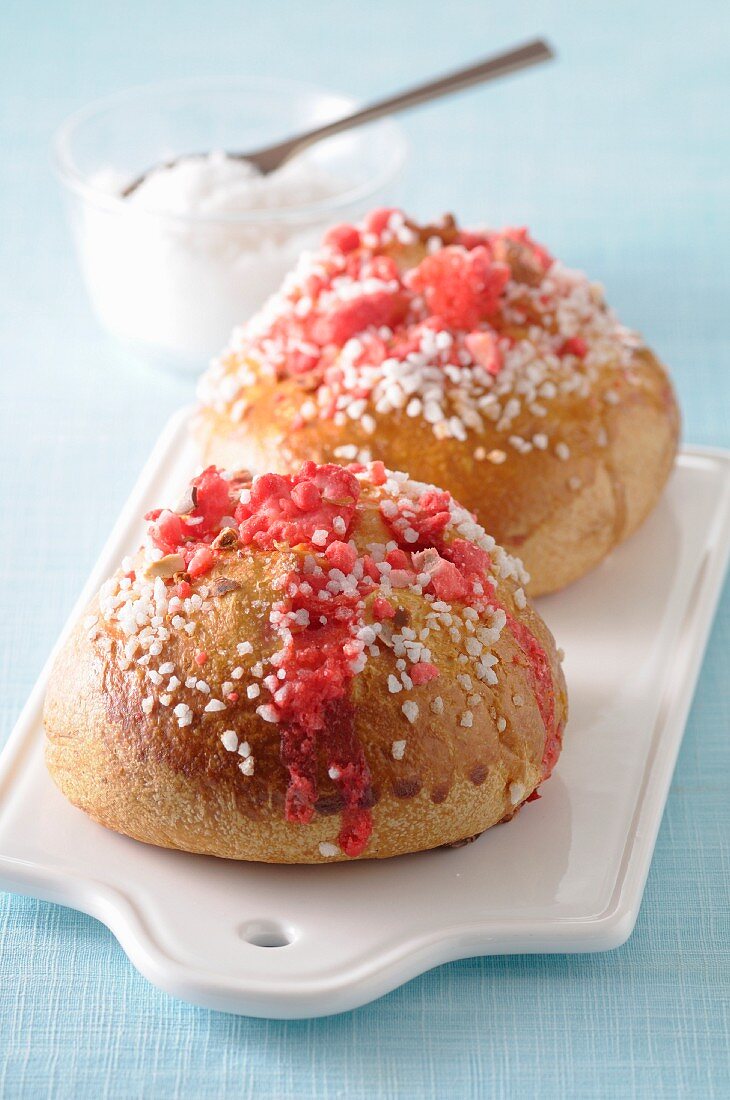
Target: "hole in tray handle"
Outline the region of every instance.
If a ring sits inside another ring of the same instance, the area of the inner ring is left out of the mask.
[[[264,948],[277,948],[289,946],[296,937],[294,930],[275,921],[269,920],[256,920],[247,922],[240,927],[239,934],[244,941],[254,946]]]

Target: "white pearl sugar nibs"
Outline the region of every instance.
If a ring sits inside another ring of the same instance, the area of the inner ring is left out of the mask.
[[[172,710],[178,721],[178,725],[180,728],[184,728],[192,723],[193,715],[191,708],[187,704],[181,703]]]
[[[419,714],[419,709],[418,704],[413,701],[409,700],[402,704],[402,712],[411,724],[415,723]]]
[[[256,708],[256,713],[265,721],[271,723],[276,723],[278,720],[278,716],[275,708],[269,704],[262,704]]]

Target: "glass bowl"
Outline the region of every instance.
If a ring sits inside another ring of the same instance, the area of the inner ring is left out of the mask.
[[[190,80],[133,89],[82,108],[61,126],[54,141],[55,161],[67,202],[69,218],[87,289],[100,322],[110,333],[154,365],[197,373],[210,357],[221,350],[235,326],[245,321],[277,287],[302,250],[316,245],[327,225],[359,218],[367,209],[391,202],[407,156],[407,144],[400,128],[389,119],[322,141],[300,155],[332,179],[332,193],[325,198],[296,204],[210,215],[167,213],[147,210],[120,196],[121,188],[150,169],[182,155],[220,150],[231,152],[257,148],[345,114],[356,105],[348,96],[285,80],[247,77]]]

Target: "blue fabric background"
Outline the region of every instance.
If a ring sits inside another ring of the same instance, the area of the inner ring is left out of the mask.
[[[673,367],[684,409],[687,440],[730,446],[728,316],[730,217],[729,7],[709,0],[615,0],[611,3],[371,0],[360,2],[273,0],[129,0],[113,5],[84,0],[6,0],[0,11],[0,351],[1,466],[0,738],[8,734],[66,614],[164,420],[192,393],[188,384],[149,373],[112,350],[94,323],[80,283],[49,162],[51,132],[69,111],[102,94],[157,78],[239,72],[276,73],[320,82],[364,98],[541,31],[554,39],[561,61],[548,68],[409,116],[405,123],[415,150],[406,188],[410,207],[420,215],[455,207],[466,219],[529,223],[560,256],[605,281],[612,302]],[[363,1010],[327,1020],[289,1023],[248,1020],[193,1008],[159,993],[135,972],[106,928],[81,914],[18,897],[0,896],[0,1094],[4,1097],[483,1097],[724,1097],[730,1094],[728,1059],[728,825],[730,600],[725,595],[712,635],[635,935],[623,949],[605,955],[476,959],[439,968]]]

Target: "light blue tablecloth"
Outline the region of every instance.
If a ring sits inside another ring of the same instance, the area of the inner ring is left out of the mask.
[[[728,312],[730,284],[728,7],[709,0],[615,0],[611,3],[370,0],[358,3],[234,0],[129,0],[115,5],[81,0],[7,0],[0,10],[0,381],[2,492],[0,631],[0,732],[6,736],[162,422],[191,394],[189,386],[120,359],[96,328],[81,287],[49,165],[49,135],[66,113],[100,94],[159,78],[244,72],[288,74],[368,96],[541,31],[553,38],[562,58],[554,66],[411,116],[406,123],[415,150],[406,192],[418,215],[455,207],[466,219],[530,223],[558,254],[603,280],[625,320],[641,329],[674,370],[684,409],[687,440],[730,446]],[[725,597],[715,625],[635,934],[622,950],[593,956],[475,959],[440,968],[359,1012],[319,1022],[261,1022],[192,1008],[157,991],[135,972],[106,928],[86,916],[18,897],[0,896],[0,1094],[4,1097],[451,1097],[723,1097],[730,1094],[728,1067],[728,826],[730,601]]]

